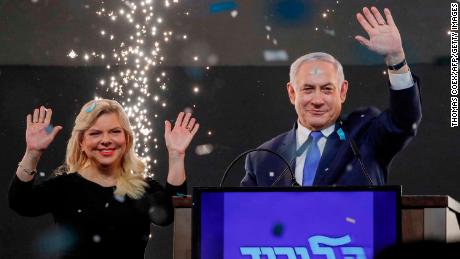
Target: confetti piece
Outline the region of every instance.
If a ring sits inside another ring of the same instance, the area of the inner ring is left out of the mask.
[[[233,1],[226,1],[224,2],[220,2],[211,4],[209,7],[209,11],[214,14],[217,13],[229,11],[237,9],[238,5]]]
[[[96,101],[93,101],[89,107],[84,111],[88,113],[89,113],[93,111],[95,109],[96,105]]]
[[[53,130],[53,128],[54,128],[52,124],[51,124],[49,125],[45,128],[46,135],[47,134],[51,134]]]
[[[212,144],[202,144],[204,145],[200,145],[196,146],[195,151],[196,154],[200,156],[207,155],[211,153],[212,153],[214,148]]]
[[[39,251],[43,258],[56,258],[56,255],[62,254],[62,251],[67,251],[76,245],[77,237],[76,233],[68,228],[56,228],[46,228],[41,231],[38,236],[35,237],[34,244]]]
[[[101,241],[101,237],[99,235],[95,235],[93,236],[93,240],[95,243],[99,243]]]
[[[323,32],[328,35],[334,37],[336,34],[335,30],[331,29],[323,29]]]
[[[275,224],[272,230],[273,235],[277,237],[280,237],[283,233],[284,228],[283,224],[279,223]]]
[[[353,224],[356,224],[356,220],[350,217],[346,217],[346,221]]]
[[[123,203],[125,200],[125,196],[123,195],[118,195],[114,194],[115,201],[116,199],[118,202]]]
[[[288,59],[288,55],[286,51],[284,50],[264,50],[264,60],[268,62],[283,61],[287,61]]]
[[[352,170],[353,168],[354,167],[350,164],[349,163],[346,167],[346,171],[348,172]]]

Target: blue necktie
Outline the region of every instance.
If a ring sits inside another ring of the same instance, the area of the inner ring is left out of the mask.
[[[312,131],[309,138],[313,139],[312,140],[306,156],[305,162],[303,170],[303,177],[302,186],[312,186],[320,160],[321,156],[321,154],[318,146],[318,142],[319,140],[323,135],[321,131]]]

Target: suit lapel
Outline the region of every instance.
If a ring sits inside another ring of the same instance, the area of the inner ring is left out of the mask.
[[[347,157],[351,154],[347,138],[350,137],[345,135],[343,127],[340,123],[336,123],[334,132],[330,134],[327,140],[316,174],[315,178],[314,185],[332,185],[342,172],[341,168],[344,161],[348,161]],[[342,138],[338,135],[338,131],[342,132]],[[346,139],[342,139],[344,135]]]
[[[295,174],[295,165],[296,161],[295,157],[296,141],[296,132],[297,124],[294,124],[294,125],[293,129],[289,131],[287,135],[284,138],[281,144],[277,149],[276,152],[280,154],[289,163],[293,173]],[[285,176],[281,179],[277,185],[278,186],[290,186],[291,182],[291,177],[289,172],[285,172]],[[285,167],[284,162],[283,164],[280,160],[280,164],[282,164],[282,169],[279,171],[277,176],[282,173],[282,172]]]
[[[328,138],[325,149],[323,153],[324,158],[321,159],[317,172],[314,184],[317,185],[333,185],[343,176],[346,166],[353,158],[353,153],[350,147],[349,140],[350,137],[356,140],[356,137],[363,128],[362,125],[365,125],[370,116],[366,116],[365,120],[361,115],[359,120],[351,122],[346,121],[354,127],[351,129],[345,125],[336,124],[336,130],[330,136],[332,137],[330,143]],[[337,131],[341,127],[346,133],[345,140],[340,140]]]

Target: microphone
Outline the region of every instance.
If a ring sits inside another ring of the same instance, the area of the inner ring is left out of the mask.
[[[295,159],[304,153],[308,146],[311,142],[311,139],[309,138],[296,150],[295,155],[291,160],[289,164],[289,166],[293,163]],[[291,186],[295,187],[299,187],[301,186],[297,181],[294,174],[291,169],[290,171],[291,177]],[[272,184],[270,187],[272,187],[276,185],[285,174],[288,168],[289,167],[285,167],[282,172],[276,179]]]
[[[259,148],[257,149],[253,149],[246,151],[242,153],[236,158],[232,161],[225,171],[223,176],[219,185],[221,188],[229,172],[236,162],[238,162],[241,158],[247,154],[254,152],[261,151],[268,152],[273,154],[282,160],[285,165],[286,163],[286,167],[285,170],[288,169],[291,174],[292,178],[293,176],[295,182],[295,178],[289,163],[279,154],[273,151],[268,149]]]
[[[357,145],[353,138],[346,132],[348,136],[348,141],[351,148],[352,152],[354,156],[358,161],[360,165],[361,169],[361,171],[367,179],[370,186],[374,186],[375,185],[373,181],[368,173],[367,169],[362,159],[361,154]],[[345,131],[345,127],[343,124],[342,120],[339,120],[340,125],[342,126],[342,130]]]

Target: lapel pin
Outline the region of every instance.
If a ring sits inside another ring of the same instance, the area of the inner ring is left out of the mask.
[[[343,132],[342,128],[340,128],[336,131],[338,135],[340,140],[343,141],[346,139],[344,131]]]

